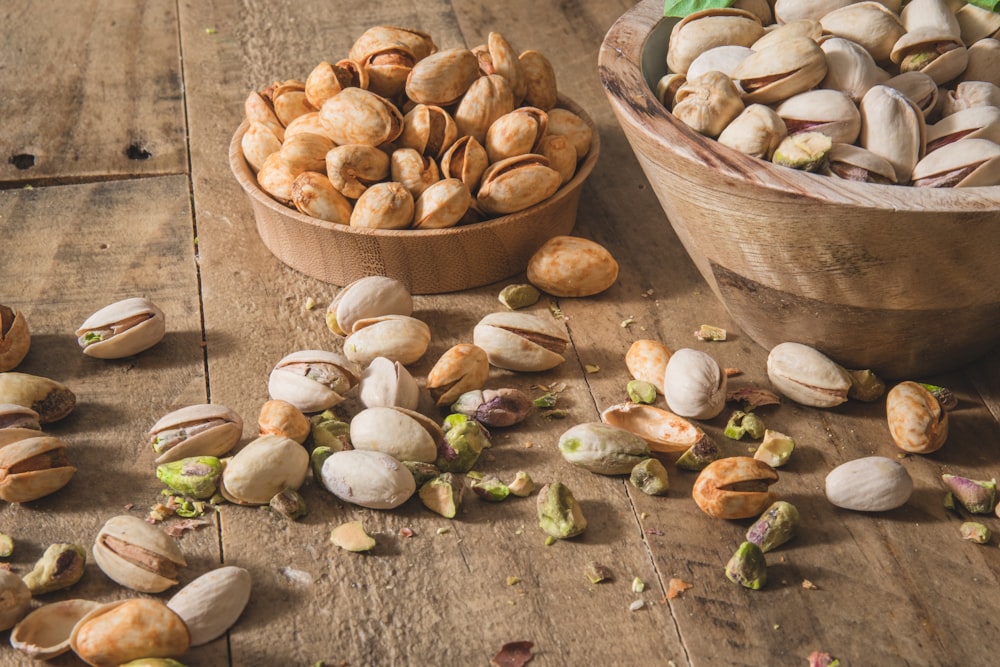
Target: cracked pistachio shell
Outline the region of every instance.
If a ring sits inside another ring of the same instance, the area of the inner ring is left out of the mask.
[[[959,140],[972,139],[987,139],[995,143],[1000,143],[1000,107],[988,106],[979,106],[965,109],[944,117],[939,122],[927,126],[927,154],[931,153],[938,148]]]
[[[26,319],[21,311],[16,311],[7,306],[0,304],[0,372],[9,371],[17,367],[27,354],[30,347],[30,333]]]
[[[301,350],[287,355],[278,362],[270,373],[268,384],[269,397],[286,401],[305,413],[320,412],[342,402],[346,393],[358,383],[360,372],[356,363],[340,353],[322,350]]]
[[[374,407],[361,410],[350,422],[350,438],[355,450],[381,452],[389,455],[400,461],[416,461],[428,463],[434,462],[437,457],[438,442],[443,436],[443,429],[432,420],[417,412],[396,407]]]
[[[452,115],[446,110],[437,105],[417,104],[404,115],[404,124],[403,131],[397,142],[398,146],[416,149],[421,155],[436,159],[440,159],[446,151],[458,137],[458,130]]]
[[[487,130],[485,147],[491,163],[505,158],[528,153],[539,153],[540,142],[546,134],[548,123],[548,116],[546,112],[534,107],[519,107],[496,119]]]
[[[406,79],[416,61],[416,56],[403,44],[392,44],[371,53],[365,59],[361,61],[361,65],[368,77],[368,90],[382,96],[392,100],[398,99],[402,93],[406,83]]]
[[[304,91],[308,102],[317,109],[321,108],[324,102],[348,87],[355,86],[367,89],[367,73],[359,63],[346,59],[333,64],[323,61],[316,65],[306,79]]]
[[[416,491],[416,483],[409,469],[392,456],[381,452],[360,450],[349,450],[332,453],[323,463],[321,475],[324,486],[341,500],[372,509],[393,509],[408,500]]]
[[[36,431],[35,435],[41,435],[36,432],[41,430],[40,422],[38,413],[30,408],[20,405],[9,403],[0,403],[0,430],[12,429]]]
[[[246,569],[234,566],[223,566],[205,573],[192,581],[179,591],[167,602],[167,606],[182,619],[190,632],[191,646],[196,647],[207,643],[223,635],[239,618],[249,600],[251,589],[251,576]]]
[[[410,227],[413,220],[414,206],[413,195],[400,183],[388,181],[373,184],[364,191],[355,203],[350,220],[350,226],[377,229],[404,229]]]
[[[625,362],[627,368],[634,379],[650,383],[662,394],[663,379],[667,363],[672,353],[668,347],[658,341],[647,339],[638,339],[632,343],[625,355]]]
[[[369,28],[356,39],[349,50],[349,58],[359,62],[366,60],[371,54],[381,51],[390,46],[403,46],[418,60],[436,52],[438,48],[428,33],[412,28],[384,25],[377,25]]]
[[[883,157],[865,149],[849,144],[833,144],[828,159],[824,173],[828,173],[842,179],[887,184],[894,184],[896,180],[895,170],[890,162]]]
[[[933,114],[940,107],[939,101],[941,90],[929,75],[919,71],[909,71],[901,73],[886,80],[883,84],[898,91],[911,100],[921,111],[925,119]]]
[[[261,188],[273,198],[286,205],[292,206],[292,189],[296,178],[303,172],[299,169],[293,169],[282,157],[279,151],[268,156],[257,173],[257,181]]]
[[[436,162],[432,158],[421,155],[416,149],[408,148],[399,148],[392,152],[390,159],[390,174],[391,180],[400,183],[408,191],[415,200],[419,198],[420,194],[432,184],[441,179],[441,172]]]
[[[285,138],[301,133],[309,133],[322,135],[328,137],[326,127],[321,123],[319,111],[313,111],[295,118],[285,129]]]
[[[473,136],[479,144],[484,145],[488,128],[497,118],[515,109],[513,91],[505,78],[495,73],[477,78],[469,87],[459,102],[454,112],[454,118],[460,134]]]
[[[486,151],[482,144],[473,137],[468,135],[459,138],[452,144],[441,159],[440,174],[442,178],[456,178],[462,181],[469,188],[470,192],[474,192],[478,189],[482,175],[489,163]]]
[[[718,137],[719,143],[751,156],[769,160],[780,143],[788,135],[784,120],[770,107],[760,104],[751,104],[727,125]]]
[[[6,630],[12,628],[23,618],[30,608],[32,597],[31,591],[22,579],[11,571],[5,570],[0,570],[0,630]]]
[[[320,118],[327,131],[327,135],[336,145],[355,144],[365,144],[376,146],[393,141],[401,134],[403,127],[403,117],[399,110],[388,100],[381,96],[361,88],[349,87],[326,101],[320,109]]]
[[[429,185],[416,200],[414,205],[413,228],[418,229],[435,229],[453,227],[461,221],[473,203],[473,198],[466,184],[459,179],[451,178],[445,178]]]
[[[351,332],[353,326],[358,320],[385,315],[411,315],[413,308],[413,299],[406,286],[398,280],[383,276],[367,276],[350,283],[338,292],[327,309],[326,320],[328,327],[333,333],[344,336]]]
[[[275,114],[273,106],[259,91],[251,91],[248,95],[244,102],[244,113],[247,120],[250,124],[256,122],[264,125],[273,132],[280,142],[284,140],[284,126],[279,120]]]
[[[897,15],[878,1],[857,2],[829,11],[819,19],[825,32],[854,41],[866,49],[876,62],[888,62],[894,45],[900,37],[906,33],[906,29]]]
[[[954,89],[947,92],[942,107],[942,113],[945,117],[965,109],[983,106],[988,107],[1000,107],[1000,87],[992,83],[981,81],[961,81]]]
[[[13,629],[10,636],[11,646],[33,660],[49,660],[70,651],[70,638],[73,628],[79,620],[103,603],[81,599],[70,599],[43,605],[23,618]]]
[[[944,85],[965,71],[969,62],[969,52],[958,36],[950,35],[938,28],[930,27],[922,27],[908,32],[900,37],[893,46],[891,56],[892,62],[897,64],[901,72],[920,71],[928,75],[939,85]]]
[[[785,396],[801,404],[816,407],[833,407],[846,401],[848,392],[851,386],[851,378],[845,369],[814,348],[799,343],[787,342],[773,347],[767,359],[767,373],[772,384]]]
[[[295,177],[292,183],[291,196],[292,203],[297,210],[306,215],[333,223],[345,225],[349,224],[352,211],[352,205],[333,185],[326,175],[312,171],[305,171]]]
[[[686,74],[690,65],[697,56],[714,47],[727,45],[750,46],[764,35],[764,29],[759,18],[750,12],[737,9],[707,9],[690,14],[675,25],[671,32],[666,59],[668,69],[673,72]]]
[[[148,299],[136,297],[113,303],[99,310],[84,321],[76,331],[78,341],[85,355],[105,359],[116,359],[131,356],[150,348],[161,340],[165,334],[165,318],[163,312]]]
[[[463,343],[449,348],[438,360],[428,374],[426,384],[437,406],[446,406],[451,404],[462,394],[469,391],[481,389],[489,376],[489,361],[486,351],[473,344]]]
[[[524,103],[547,111],[555,107],[557,100],[557,84],[555,71],[550,61],[540,52],[533,50],[525,50],[518,57],[525,83]]]
[[[749,47],[736,45],[715,46],[697,57],[692,62],[686,74],[686,80],[696,80],[701,76],[711,71],[721,72],[727,76],[731,76],[737,65],[753,52]]]
[[[97,534],[92,550],[94,560],[102,571],[110,578],[121,585],[136,591],[147,593],[159,593],[177,584],[178,569],[187,564],[176,540],[159,528],[134,515],[122,515],[110,518]]]
[[[415,411],[419,403],[419,388],[415,379],[401,363],[382,357],[375,357],[363,371],[359,384],[359,397],[363,405],[368,408],[379,407],[399,407]]]
[[[711,137],[718,137],[728,124],[741,114],[745,107],[740,93],[730,77],[719,71],[708,71],[696,79],[689,79],[675,92],[672,112],[678,119],[699,133]]]
[[[408,75],[405,84],[406,97],[419,104],[432,105],[443,107],[453,104],[463,96],[480,76],[478,59],[471,50],[464,48],[452,48],[438,51],[417,62]]]
[[[70,543],[55,543],[48,547],[29,573],[24,576],[23,580],[33,595],[39,595],[57,591],[70,587],[79,582],[84,573],[86,561],[86,552],[84,548],[78,545]]]
[[[303,171],[311,171],[324,172],[326,163],[326,155],[334,146],[333,141],[324,135],[313,133],[301,132],[291,136],[287,136],[280,150],[280,154],[282,158],[292,171],[299,173]]]
[[[231,409],[221,404],[199,404],[184,407],[164,415],[151,428],[148,435],[149,444],[158,455],[155,463],[160,464],[195,456],[222,456],[231,450],[239,441],[242,434],[243,419]]]
[[[190,633],[181,618],[162,601],[150,598],[133,598],[102,605],[91,611],[80,620],[73,629],[70,638],[70,646],[79,657],[93,667],[115,667],[139,658],[181,657],[190,648]]]
[[[474,344],[485,350],[492,365],[503,369],[527,372],[548,370],[565,361],[563,354],[569,342],[568,336],[554,320],[526,312],[515,311],[491,313],[485,316],[476,324],[473,334]]]
[[[542,155],[529,153],[507,158],[493,163],[484,171],[476,200],[479,208],[489,214],[507,214],[523,210],[541,202],[554,194],[562,184],[559,172],[549,166],[548,159]]]
[[[51,423],[68,416],[76,405],[76,396],[66,385],[45,377],[11,371],[0,373],[0,403],[18,405],[30,408],[37,413],[41,424]]]
[[[948,434],[948,412],[944,410],[934,395],[920,384],[912,381],[905,381],[894,386],[886,396],[886,411],[890,433],[894,442],[901,450],[912,453],[929,453],[942,448]]]
[[[600,244],[584,238],[561,235],[549,239],[531,256],[527,265],[526,274],[528,281],[543,291],[558,297],[583,297],[597,294],[611,287],[618,278],[619,265],[609,251]]]
[[[838,37],[830,37],[822,42],[820,46],[826,57],[827,65],[827,74],[819,84],[820,88],[837,90],[845,94],[856,104],[873,85],[884,83],[890,78],[889,73],[877,65],[869,52],[854,41]]]
[[[559,437],[558,447],[564,459],[573,464],[595,473],[610,475],[629,474],[636,465],[651,455],[649,445],[639,436],[625,429],[599,422],[588,422],[571,427]]]
[[[549,166],[559,172],[562,184],[569,182],[576,173],[577,159],[576,149],[570,142],[569,138],[564,135],[551,134],[544,137],[539,147],[539,153],[546,157],[549,162]]]
[[[491,72],[504,77],[510,84],[514,98],[515,104],[521,105],[527,91],[527,80],[517,52],[500,32],[491,31],[488,35],[487,42]]]
[[[806,37],[818,42],[824,32],[817,18],[796,18],[766,27],[762,37],[751,45],[751,49],[755,51],[777,43],[781,43],[793,37]],[[848,4],[857,0],[839,0],[844,4]],[[802,0],[790,0],[798,5]],[[824,7],[830,3],[823,2]]]
[[[246,505],[266,505],[275,494],[287,489],[296,490],[302,485],[309,467],[309,453],[303,446],[288,438],[276,435],[264,435],[250,442],[226,463],[220,482],[220,493],[231,502]]]
[[[697,419],[710,419],[718,415],[724,407],[727,387],[727,377],[713,357],[707,353],[689,348],[682,348],[672,354],[666,366],[663,381],[663,389],[668,407],[679,416]]]
[[[362,366],[366,366],[377,357],[384,357],[405,365],[413,363],[422,357],[430,343],[431,333],[427,324],[413,317],[401,315],[382,315],[354,321],[350,335],[344,340],[344,350],[348,359]]]
[[[250,122],[241,139],[241,145],[244,157],[256,173],[259,171],[269,156],[280,151],[282,144],[271,128],[263,123],[257,122]]]
[[[827,67],[825,54],[816,42],[806,37],[794,37],[783,43],[774,44],[755,51],[738,65],[732,76],[734,82],[743,92],[743,102],[748,105],[754,103],[771,104],[808,90],[819,84],[826,77]]]
[[[832,504],[845,509],[874,512],[891,510],[901,506],[907,502],[912,492],[913,482],[905,467],[897,461],[886,457],[872,456],[849,461],[834,468],[825,478],[825,492],[828,499]]]
[[[700,444],[711,441],[702,429],[686,419],[664,409],[648,404],[627,402],[610,406],[601,412],[601,419],[609,425],[625,429],[639,436],[648,443],[652,451],[664,453],[680,453]]]
[[[56,437],[40,435],[36,437],[21,439],[0,448],[0,499],[13,503],[24,503],[39,499],[63,488],[72,478],[77,470],[69,463],[65,450],[65,442]]]
[[[325,167],[314,171],[325,171],[334,188],[345,197],[357,199],[366,191],[369,186],[387,178],[390,172],[390,158],[385,152],[373,146],[364,144],[347,144],[331,148],[325,154]]]
[[[986,139],[963,139],[937,149],[920,160],[913,169],[913,185],[920,187],[961,187],[988,186],[1000,184],[1000,145]]]
[[[737,456],[718,459],[710,463],[699,473],[692,490],[692,495],[699,508],[711,517],[725,519],[743,519],[757,516],[767,507],[777,500],[777,495],[767,489],[778,480],[778,473],[767,464],[746,456]]]
[[[789,134],[812,131],[824,133],[835,143],[853,144],[860,132],[861,117],[857,107],[850,97],[838,90],[822,89],[815,89],[798,94],[786,99],[776,107],[775,111],[782,119]]]

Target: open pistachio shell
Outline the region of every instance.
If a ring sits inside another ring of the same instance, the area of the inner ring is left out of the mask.
[[[136,591],[147,593],[159,593],[176,584],[178,568],[186,566],[186,561],[176,541],[159,528],[134,515],[121,515],[109,519],[99,531],[92,549],[94,561],[107,576],[121,585]]]
[[[453,227],[461,221],[472,204],[473,199],[468,187],[463,181],[455,178],[444,178],[427,187],[415,201],[414,208],[413,229],[435,229]]]
[[[438,360],[428,374],[426,384],[438,406],[446,406],[451,404],[462,394],[468,391],[481,389],[489,376],[489,362],[487,352],[474,344],[462,343],[449,348]]]
[[[814,89],[793,96],[785,100],[776,107],[775,111],[782,119],[790,135],[802,132],[814,131],[826,134],[835,143],[853,144],[860,133],[861,117],[856,105],[848,95],[838,90],[824,89]]]
[[[498,118],[514,109],[514,97],[509,83],[500,75],[492,74],[476,78],[462,97],[454,112],[454,117],[460,135],[472,135],[480,145],[485,143],[485,136],[490,125]]]
[[[846,94],[857,104],[871,86],[885,82],[890,76],[888,72],[877,65],[869,52],[855,42],[848,39],[837,37],[829,37],[819,45],[826,56],[827,64],[827,75],[819,84],[821,88],[838,90]]]
[[[424,58],[436,52],[438,48],[429,34],[425,32],[411,28],[386,25],[377,25],[369,28],[356,39],[349,50],[349,58],[359,62],[366,60],[371,54],[383,50],[388,45],[397,45],[405,47],[419,60]]]
[[[0,372],[12,370],[22,361],[27,354],[30,347],[30,334],[26,319],[20,311],[16,311],[5,305],[0,305]]]
[[[444,107],[453,104],[464,94],[479,76],[479,65],[478,60],[471,50],[464,48],[452,48],[439,51],[419,61],[407,76],[405,87],[407,97],[417,103]]]
[[[325,153],[325,170],[333,186],[345,197],[356,199],[360,197],[371,184],[384,180],[390,174],[390,160],[387,154],[374,146],[363,144],[348,144],[336,146]]]
[[[541,155],[529,153],[508,158],[492,163],[483,174],[477,197],[477,204],[484,212],[492,214],[508,214],[525,209],[546,199],[555,193],[561,184],[561,175],[549,166],[547,158]]]
[[[938,122],[927,127],[927,154],[940,147],[964,139],[987,139],[995,143],[1000,143],[1000,107],[988,106],[978,106],[961,110],[943,118]]]
[[[767,374],[773,385],[784,395],[801,404],[816,407],[833,407],[846,401],[851,387],[851,379],[847,371],[816,349],[800,343],[786,342],[772,347],[767,360]]]
[[[50,660],[70,650],[70,638],[73,628],[85,615],[103,603],[81,599],[70,599],[43,605],[36,609],[21,620],[13,629],[10,636],[10,645],[34,660]]]
[[[625,429],[639,436],[649,444],[652,451],[664,453],[681,453],[709,438],[704,431],[693,423],[673,413],[653,405],[629,402],[610,406],[601,412],[602,421],[610,425]]]
[[[546,134],[548,123],[548,116],[546,112],[534,107],[519,107],[495,120],[489,127],[486,136],[486,150],[491,162],[526,153],[537,153],[542,139]]]
[[[241,417],[228,407],[218,404],[200,404],[181,408],[161,417],[150,430],[148,435],[151,446],[158,455],[155,463],[160,464],[194,456],[222,456],[231,450],[239,441],[242,434],[243,422]]]
[[[23,503],[39,499],[60,489],[70,481],[77,469],[70,465],[65,453],[65,443],[59,438],[40,435],[36,437],[23,439],[11,443],[0,449],[0,498],[11,503]]]
[[[304,413],[320,412],[343,401],[346,393],[358,383],[360,370],[352,360],[336,352],[321,350],[301,350],[290,354],[281,359],[271,371],[268,383],[269,398],[286,400]]]
[[[415,148],[398,148],[391,153],[390,160],[390,176],[391,180],[399,183],[410,192],[415,201],[424,190],[441,178],[441,171],[434,159],[420,154]]]
[[[84,321],[76,331],[76,335],[84,353],[89,356],[105,359],[115,359],[131,356],[152,347],[165,336],[165,318],[163,312],[148,299],[136,297],[126,299],[109,305],[99,310]]]
[[[886,158],[895,168],[897,183],[908,184],[914,167],[924,153],[926,142],[926,128],[923,113],[913,101],[902,93],[885,85],[876,85],[871,88],[861,101],[862,128],[860,138],[860,146]]]
[[[268,157],[272,154],[280,151],[282,144],[270,127],[258,122],[252,122],[248,126],[246,131],[241,139],[241,144],[244,156],[255,172],[259,171]]]
[[[891,52],[891,60],[898,65],[901,71],[921,71],[927,74],[937,83],[943,85],[960,75],[967,67],[969,60],[969,52],[958,36],[949,34],[936,27],[923,27],[905,33],[895,43]]]
[[[190,632],[191,646],[196,647],[207,643],[219,637],[235,624],[249,600],[251,589],[251,577],[246,569],[234,566],[223,566],[205,573],[192,581],[178,592],[167,602],[167,606],[182,619]]]
[[[300,132],[291,136],[287,136],[280,150],[282,158],[294,172],[311,171],[323,172],[326,161],[326,155],[334,146],[332,140],[323,134]]]
[[[264,435],[250,442],[227,462],[220,483],[220,491],[226,499],[238,504],[249,505],[266,505],[274,495],[286,489],[297,490],[302,484],[309,467],[309,453],[303,446],[288,438],[276,435]]]
[[[405,114],[403,131],[397,142],[400,146],[412,148],[422,154],[438,160],[458,137],[457,125],[449,112],[439,106],[422,104],[418,104]]]
[[[350,87],[327,100],[320,109],[320,117],[327,129],[327,134],[337,145],[352,144],[365,144],[376,146],[395,140],[401,133],[403,128],[403,117],[399,110],[387,99],[370,91],[359,88]]]
[[[419,388],[414,378],[401,363],[382,357],[375,357],[362,373],[359,384],[359,397],[363,405],[368,408],[377,407],[400,407],[415,411],[419,403]]]
[[[0,373],[0,403],[20,405],[34,410],[38,415],[41,424],[51,423],[68,416],[76,405],[76,396],[67,386],[59,382],[45,377],[11,371]]]
[[[387,407],[374,407],[360,411],[350,422],[350,438],[355,450],[376,451],[388,454],[400,461],[418,461],[430,463],[437,458],[438,442],[443,436],[442,427],[420,413],[401,408]]]
[[[373,184],[364,191],[355,204],[350,220],[350,226],[377,229],[404,229],[410,227],[413,220],[414,200],[409,190],[399,183],[388,181]]]
[[[420,359],[426,351],[431,339],[431,332],[427,324],[413,317],[401,315],[383,315],[354,321],[351,333],[344,341],[344,352],[349,359],[362,366],[366,366],[377,357],[383,357],[408,365]]]
[[[94,667],[114,667],[138,658],[169,657],[180,657],[190,648],[190,633],[181,618],[159,599],[143,598],[134,598],[105,604],[91,611],[79,621],[73,629],[70,639],[70,646],[79,657]]]
[[[474,344],[485,350],[492,365],[509,370],[529,372],[547,370],[565,361],[563,354],[569,342],[568,336],[552,319],[529,313],[516,311],[491,313],[482,318],[475,326],[473,334]]]
[[[745,456],[736,456],[719,459],[709,464],[699,473],[692,490],[692,495],[699,508],[711,517],[723,519],[738,519],[755,517],[778,499],[777,494],[768,490],[771,485],[778,481],[778,474],[772,467],[758,460]]]
[[[1000,184],[1000,145],[986,139],[964,139],[944,146],[930,153],[916,164],[913,171],[913,185],[920,187],[959,187],[990,186]]]
[[[913,101],[922,112],[925,119],[933,114],[939,105],[939,88],[932,78],[924,72],[918,71],[910,71],[901,73],[884,81],[883,84],[897,90]]]
[[[876,63],[888,61],[894,44],[906,31],[899,17],[881,3],[869,0],[864,2],[855,2],[828,12],[819,18],[825,32],[854,41],[869,51]]]
[[[478,188],[482,175],[489,164],[489,160],[485,148],[473,136],[465,135],[454,142],[441,159],[440,173],[443,178],[456,178],[464,182],[471,192],[475,192]]]
[[[758,40],[764,33],[764,29],[759,18],[750,12],[737,9],[707,9],[689,14],[672,28],[667,56],[667,66],[671,72],[686,74],[691,63],[696,57],[713,47],[727,45],[749,46]]]
[[[405,285],[399,280],[383,276],[366,276],[347,285],[338,292],[327,309],[326,319],[328,327],[333,333],[344,336],[350,333],[355,322],[359,320],[384,315],[411,315],[413,308],[412,297]]]
[[[40,431],[41,427],[38,413],[30,408],[25,406],[7,403],[0,403],[0,430],[13,428]]]
[[[42,435],[39,430],[29,428],[15,427],[0,429],[0,449],[12,443],[27,439],[38,437]]]
[[[729,76],[719,71],[709,71],[695,79],[690,78],[675,92],[673,112],[678,119],[699,133],[711,137],[718,137],[728,124],[741,114],[745,107],[740,91]]]
[[[349,225],[353,205],[338,191],[326,175],[312,171],[303,171],[292,181],[291,194],[292,203],[299,212],[319,219],[338,224]]]

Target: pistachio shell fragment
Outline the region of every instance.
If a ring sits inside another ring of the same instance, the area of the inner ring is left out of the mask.
[[[774,430],[764,429],[763,440],[754,453],[754,458],[776,468],[780,467],[786,464],[794,450],[795,444],[792,438]]]
[[[88,613],[101,605],[101,603],[82,599],[70,599],[43,605],[36,609],[22,619],[13,629],[10,636],[10,644],[33,660],[50,660],[70,650],[70,635],[75,624]]]
[[[190,645],[190,633],[181,618],[160,600],[148,598],[134,598],[103,605],[91,611],[76,624],[70,638],[70,645],[74,652],[89,664],[98,667],[115,667],[139,658],[168,657],[178,657],[186,653]]]
[[[177,584],[179,568],[186,566],[186,561],[176,541],[160,529],[133,515],[120,515],[107,521],[96,536],[92,551],[94,559],[100,569],[110,578],[125,587],[144,593],[159,593]]]
[[[148,299],[137,297],[123,300],[109,305],[99,310],[85,320],[75,332],[85,355],[105,359],[116,359],[135,355],[153,346],[165,336],[165,317],[163,311]]]
[[[17,311],[5,305],[0,304],[0,372],[10,371],[18,366],[28,353],[30,346],[30,334],[26,319],[21,311]]]
[[[269,509],[274,513],[290,521],[296,521],[308,514],[308,508],[304,499],[296,490],[290,489],[284,489],[271,498],[268,504]]]
[[[361,522],[356,520],[344,523],[337,526],[331,531],[330,539],[333,544],[345,550],[355,552],[362,552],[369,551],[375,547],[376,543],[375,539],[366,533]]]
[[[428,509],[446,518],[454,518],[461,504],[464,493],[464,485],[460,478],[449,472],[446,472],[431,479],[421,485],[418,494],[421,501]]]
[[[16,429],[41,431],[41,426],[38,413],[28,407],[14,404],[5,403],[0,405],[0,429]]]
[[[710,440],[704,431],[689,421],[669,411],[652,405],[636,403],[623,403],[610,406],[600,413],[602,420],[607,424],[627,430],[639,436],[648,443],[652,451],[664,453],[679,453],[699,444]]]
[[[669,490],[669,478],[667,469],[660,461],[654,458],[647,458],[634,466],[630,473],[630,481],[636,488],[649,495],[666,495]]]
[[[190,582],[167,601],[167,606],[182,619],[190,632],[190,642],[192,647],[203,645],[221,636],[235,624],[248,603],[251,591],[251,576],[246,569],[234,566],[223,566],[209,571]]]
[[[76,396],[66,385],[51,379],[29,374],[10,371],[0,373],[0,403],[20,405],[34,410],[39,416],[40,424],[46,424],[56,421],[70,415],[76,403]]]
[[[83,576],[86,559],[86,552],[81,546],[68,543],[57,543],[49,546],[30,572],[24,576],[24,582],[33,595],[40,595],[64,589],[76,584]]]

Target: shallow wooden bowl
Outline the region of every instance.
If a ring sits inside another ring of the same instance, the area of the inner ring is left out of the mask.
[[[787,340],[813,345],[849,368],[872,368],[889,378],[913,377],[958,368],[983,354],[1000,340],[1000,187],[937,189],[855,183],[780,167],[739,153],[694,132],[671,115],[656,99],[655,84],[666,71],[665,56],[670,30],[676,19],[662,18],[663,0],[644,0],[621,17],[608,31],[599,54],[600,75],[612,108],[673,229],[708,284],[743,330],[766,349]]]
[[[402,281],[414,295],[458,291],[492,283],[512,276],[524,270],[532,254],[551,237],[570,234],[574,226],[582,187],[598,158],[600,146],[597,128],[584,110],[565,97],[560,97],[559,106],[575,112],[593,128],[593,138],[589,153],[579,165],[573,179],[547,200],[522,211],[478,223],[443,229],[421,230],[382,230],[352,227],[328,222],[302,214],[277,202],[261,190],[242,153],[241,139],[247,125],[241,124],[231,142],[229,155],[231,169],[250,200],[259,234],[266,247],[285,264],[314,278],[341,286],[368,275],[389,276]]]

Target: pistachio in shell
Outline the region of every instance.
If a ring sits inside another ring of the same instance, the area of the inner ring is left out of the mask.
[[[161,464],[193,456],[222,456],[231,450],[239,441],[242,434],[243,424],[242,418],[231,409],[223,405],[214,403],[186,406],[161,417],[151,428],[148,435],[149,444],[157,455],[156,463]]]
[[[190,633],[183,620],[162,601],[150,598],[133,598],[103,605],[91,611],[76,624],[70,638],[70,645],[74,652],[87,663],[96,667],[115,667],[140,658],[179,657],[186,653],[190,645]]]
[[[634,467],[650,456],[650,448],[642,438],[622,428],[599,422],[587,422],[572,427],[559,436],[558,447],[564,459],[573,464],[595,473],[610,475],[629,474]]]
[[[16,311],[8,306],[0,304],[0,372],[8,371],[16,368],[28,353],[30,346],[30,333],[26,319],[21,311]]]
[[[85,320],[76,331],[78,341],[85,355],[103,359],[117,359],[135,355],[153,346],[165,336],[165,317],[163,311],[147,298],[135,297],[115,302],[99,310]]]
[[[545,292],[558,297],[582,297],[595,295],[608,289],[617,280],[619,265],[608,250],[596,242],[583,238],[563,235],[554,237],[545,242],[530,258],[527,267],[527,277],[529,282]]]
[[[0,570],[0,630],[6,630],[15,626],[29,610],[32,598],[32,594],[29,588],[22,579],[12,572],[5,570]]]
[[[64,487],[73,477],[77,469],[70,464],[67,456],[65,442],[56,437],[40,435],[15,441],[0,449],[0,498],[10,503],[21,503],[33,501],[48,495]]]
[[[223,471],[219,490],[226,499],[237,504],[250,505],[266,505],[274,495],[287,488],[297,489],[302,485],[309,468],[309,454],[303,446],[288,438],[277,435],[263,435],[249,443],[228,461]]]
[[[99,531],[92,549],[94,559],[100,569],[115,582],[133,590],[145,593],[159,593],[177,584],[179,568],[186,566],[186,561],[176,541],[157,527],[134,515],[122,515],[110,518]]]
[[[473,332],[473,343],[485,350],[492,365],[503,369],[526,372],[547,370],[561,364],[565,359],[563,355],[569,341],[565,332],[551,320],[530,312],[515,311],[491,313],[485,316],[476,325]]]
[[[411,315],[413,310],[413,299],[408,289],[401,281],[390,277],[374,275],[364,277],[350,283],[339,291],[329,305],[326,312],[326,323],[331,332],[344,337],[350,333],[355,322],[363,319],[387,315]]]
[[[340,353],[322,350],[301,350],[282,357],[271,371],[268,382],[269,397],[286,401],[305,413],[321,412],[342,402],[347,392],[358,384],[360,373],[357,364]]]
[[[469,391],[481,389],[489,374],[489,360],[486,352],[474,344],[460,343],[446,350],[428,373],[426,385],[438,406],[445,406],[451,404],[462,394]]]
[[[251,592],[251,576],[246,569],[235,566],[223,566],[202,574],[181,589],[167,602],[167,606],[182,619],[190,632],[191,647],[203,645],[219,637],[235,624],[249,600]]]
[[[323,463],[321,475],[324,486],[340,499],[364,507],[376,509],[392,509],[402,504],[416,492],[415,480],[408,468],[390,455],[378,451],[348,450],[331,454]]]
[[[76,395],[64,384],[45,377],[12,371],[0,373],[0,403],[19,405],[30,408],[38,414],[40,423],[45,424],[57,421],[69,415],[75,407]]]

